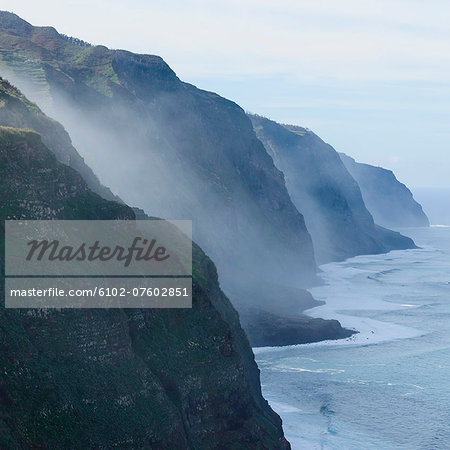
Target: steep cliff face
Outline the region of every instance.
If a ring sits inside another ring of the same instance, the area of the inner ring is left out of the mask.
[[[359,184],[364,201],[374,220],[378,224],[385,227],[416,227],[429,226],[429,221],[420,204],[416,202],[410,190],[403,183],[399,182],[393,172],[383,168],[365,164],[359,163],[344,153],[339,153],[340,157],[348,171]]]
[[[214,263],[194,244],[193,308],[188,310],[12,310],[0,308],[0,448],[7,448],[234,448],[289,448],[282,432],[280,420],[261,396],[258,370],[246,337],[240,327],[237,314],[220,289]],[[105,200],[91,191],[78,173],[57,161],[34,131],[0,127],[0,234],[3,242],[3,219],[135,219],[134,211],[122,204]],[[1,302],[3,306],[4,278],[0,277]]]
[[[130,208],[116,202],[106,200],[89,190],[86,184],[79,174],[69,167],[58,162],[53,154],[44,145],[39,134],[33,131],[0,126],[0,186],[1,196],[0,211],[1,219],[53,219],[57,218],[66,220],[79,219],[81,215],[87,219],[134,219],[134,213]]]
[[[78,150],[102,181],[125,201],[161,217],[193,219],[194,237],[218,266],[222,284],[227,293],[263,279],[266,283],[305,286],[315,280],[316,267],[311,239],[302,216],[293,205],[285,186],[283,177],[255,135],[249,119],[238,105],[213,93],[203,91],[181,81],[162,59],[156,56],[109,50],[105,47],[78,45],[58,34],[52,27],[34,27],[9,13],[0,13],[0,65],[19,86],[67,128]],[[238,307],[256,306],[258,299],[257,291],[243,296],[238,294],[232,299]]]
[[[7,81],[0,78],[0,125],[18,128],[28,128],[36,131],[40,134],[45,145],[54,153],[58,160],[70,166],[79,172],[88,183],[91,189],[106,199],[117,200],[109,189],[101,185],[98,179],[84,161],[73,146],[68,134],[60,124],[46,116],[36,105],[31,102],[16,88]]]
[[[373,254],[398,249],[415,248],[412,240],[399,234],[376,226],[370,213],[366,208],[358,185],[346,169],[337,152],[312,132],[304,128],[279,124],[263,117],[250,116],[256,133],[273,159],[275,164],[284,174],[287,187],[293,201],[300,212],[304,215],[307,227],[312,236],[317,259],[321,263],[339,260],[362,254]]]

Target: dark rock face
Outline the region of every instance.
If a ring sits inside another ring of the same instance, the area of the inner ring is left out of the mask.
[[[250,120],[239,106],[213,93],[203,91],[181,81],[161,58],[151,55],[138,55],[123,50],[113,51],[101,46],[88,47],[75,44],[47,28],[33,27],[26,23],[16,28],[10,26],[11,16],[3,12],[0,16],[0,65],[19,86],[65,126],[78,149],[101,180],[126,202],[160,217],[192,219],[195,238],[218,266],[223,288],[228,293],[230,287],[247,284],[248,279],[257,279],[303,287],[316,281],[316,266],[311,240],[302,216],[293,205],[285,186],[283,177],[255,135]],[[255,306],[257,294],[249,295],[232,298],[237,307]]]
[[[429,221],[420,204],[416,202],[410,190],[405,185],[398,181],[393,172],[383,168],[357,162],[352,158],[340,152],[340,156],[348,171],[359,184],[364,201],[368,209],[372,215],[376,223],[384,227],[425,227],[429,226]]]
[[[326,340],[334,340],[348,338],[357,332],[343,328],[337,320],[328,320],[317,318],[312,318],[305,315],[297,317],[282,317],[261,311],[253,311],[254,315],[249,321],[247,326],[246,321],[247,317],[245,315],[242,320],[243,325],[247,327],[251,345],[254,347],[294,345],[321,341]]]
[[[366,208],[358,185],[346,169],[336,151],[312,132],[304,128],[280,124],[259,116],[250,116],[258,138],[264,143],[268,152],[272,157],[277,168],[283,172],[288,190],[295,205],[304,216],[307,227],[312,236],[317,259],[321,263],[339,260],[362,254],[372,254],[385,252],[396,249],[415,248],[412,240],[401,235],[376,226],[370,213]]]
[[[321,305],[325,302],[315,300],[309,292],[303,289],[267,283],[259,282],[258,288],[252,288],[251,293],[258,296],[258,308],[241,308],[240,313],[241,323],[246,332],[252,347],[275,346],[293,345],[328,340],[342,339],[351,336],[355,332],[342,328],[338,320],[327,320],[309,317],[302,313],[308,309]],[[248,286],[240,286],[234,293],[236,297],[240,295],[247,295]]]
[[[0,448],[130,448],[198,448],[287,449],[289,445],[283,436],[280,420],[261,395],[258,370],[246,337],[240,326],[237,314],[219,287],[215,266],[199,247],[194,245],[193,308],[188,310],[12,310],[0,308]],[[122,204],[106,200],[89,190],[81,176],[71,168],[61,164],[42,142],[41,137],[33,131],[1,127],[0,132],[0,216],[1,256],[4,248],[4,220],[8,218],[37,219],[135,219],[133,210]],[[0,280],[0,300],[3,306],[4,276]]]

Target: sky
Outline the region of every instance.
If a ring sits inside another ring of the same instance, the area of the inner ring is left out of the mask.
[[[181,79],[234,100],[246,110],[266,116],[278,121],[308,127],[339,151],[347,153],[361,161],[392,169],[400,180],[411,187],[450,188],[450,2],[446,0],[199,0],[126,0],[57,1],[53,0],[0,0],[0,9],[14,12],[34,25],[52,25],[60,32],[97,44],[162,56]]]

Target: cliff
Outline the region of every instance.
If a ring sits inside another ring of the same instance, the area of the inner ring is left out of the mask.
[[[219,287],[215,266],[199,247],[194,246],[193,308],[184,310],[120,310],[116,309],[44,310],[24,310],[0,309],[0,448],[130,448],[243,448],[290,448],[282,433],[280,420],[261,395],[258,370],[246,337],[240,326],[237,314]],[[104,199],[91,191],[78,173],[57,160],[34,131],[0,127],[0,229],[3,242],[3,219],[135,219],[133,210],[122,204]],[[0,277],[0,299],[3,306],[4,278]]]
[[[340,260],[358,255],[381,253],[396,249],[415,248],[412,240],[392,231],[376,226],[372,217],[365,205],[358,184],[348,172],[336,151],[311,131],[301,127],[280,124],[259,116],[250,116],[256,133],[273,159],[277,168],[283,172],[288,190],[295,205],[302,213],[313,240],[317,260],[321,263]]]
[[[357,162],[352,158],[340,152],[340,156],[345,166],[349,172],[358,183],[365,203],[377,224],[386,227],[400,228],[405,227],[425,227],[429,226],[429,221],[421,206],[414,198],[410,190],[403,183],[399,182],[395,175],[392,171],[383,168]]]
[[[59,161],[70,166],[79,172],[88,183],[92,190],[107,199],[114,200],[118,200],[109,189],[101,185],[98,179],[73,146],[69,136],[61,125],[44,114],[35,104],[31,102],[16,88],[7,81],[0,78],[0,125],[18,128],[28,128],[37,131],[41,136],[44,143],[55,155]]]
[[[160,57],[149,55],[138,55],[121,50],[114,51],[102,46],[92,46],[61,35],[49,27],[34,27],[13,14],[0,12],[0,67],[49,112],[63,122],[69,130],[77,148],[102,181],[127,202],[155,215],[168,218],[193,218],[194,236],[218,265],[222,287],[245,318],[246,330],[255,317],[254,308],[285,316],[297,314],[318,303],[302,288],[316,282],[316,267],[311,240],[302,216],[291,202],[282,176],[255,135],[249,120],[239,106],[215,94],[203,91],[181,81]],[[98,184],[86,177],[86,181],[93,190],[99,192]],[[325,328],[333,324],[325,322]]]
[[[111,50],[101,46],[77,45],[75,40],[66,38],[49,27],[34,27],[16,16],[4,12],[0,14],[0,68],[28,95],[65,126],[78,150],[99,178],[126,202],[162,218],[193,219],[194,238],[217,264],[223,289],[230,294],[253,280],[269,283],[304,287],[316,281],[316,266],[311,239],[301,215],[290,200],[282,175],[255,135],[250,120],[238,105],[213,93],[204,91],[181,81],[167,64],[158,56],[134,54],[123,50]],[[248,295],[233,296],[232,300],[239,309],[257,306],[258,294],[246,291]]]

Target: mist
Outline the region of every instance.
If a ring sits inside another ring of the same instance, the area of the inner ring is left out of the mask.
[[[68,132],[77,150],[105,186],[121,201],[144,210],[147,215],[171,219],[191,219],[193,223],[193,238],[215,262],[223,289],[241,312],[258,307],[274,313],[300,313],[313,303],[305,289],[319,283],[316,264],[344,259],[356,255],[415,247],[410,239],[375,226],[372,217],[365,207],[357,184],[345,169],[337,153],[312,133],[307,133],[307,152],[298,153],[304,160],[294,164],[281,164],[276,151],[257,137],[250,119],[236,103],[181,81],[161,57],[135,54],[121,50],[110,50],[103,46],[78,45],[49,27],[31,29],[24,25],[35,38],[29,49],[28,34],[23,37],[22,46],[34,53],[36,39],[43,47],[30,57],[16,56],[17,60],[3,60],[11,79],[50,116],[61,122]],[[287,140],[302,137],[302,129],[290,129],[283,128]],[[101,194],[104,187],[92,180],[86,180],[92,189]],[[42,48],[46,56],[45,63],[40,59]],[[284,151],[283,137],[279,149]]]
[[[261,142],[256,138],[250,121],[240,107],[231,101],[180,82],[168,66],[158,57],[133,55],[127,52],[114,52],[103,48],[92,48],[93,57],[112,58],[114,68],[129,91],[104,80],[100,89],[60,80],[47,70],[46,75],[50,89],[37,90],[33,82],[15,71],[9,70],[9,78],[16,84],[50,116],[61,122],[69,134],[75,147],[103,184],[128,205],[141,208],[149,215],[171,219],[191,219],[193,223],[193,238],[216,263],[222,287],[240,310],[257,307],[277,313],[299,313],[314,303],[303,289],[318,282],[312,242],[302,217],[289,198],[282,173],[277,170]]]

